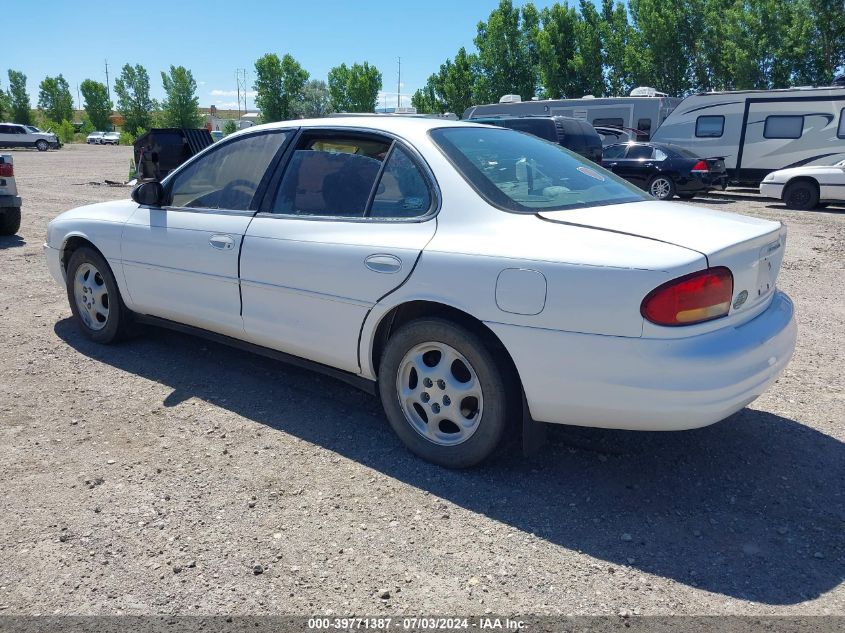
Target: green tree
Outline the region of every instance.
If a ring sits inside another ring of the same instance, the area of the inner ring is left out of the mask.
[[[328,76],[328,86],[333,108],[339,112],[374,112],[377,105],[378,93],[382,85],[382,74],[377,68],[365,62],[361,64],[356,63],[349,67],[344,63],[330,70]]]
[[[237,131],[237,125],[234,120],[228,120],[225,122],[222,132],[227,136]]]
[[[286,53],[281,60],[276,54],[268,53],[255,62],[256,78],[254,88],[257,92],[255,100],[256,106],[262,111],[262,121],[269,122],[292,119],[295,115],[295,104],[301,101],[304,87],[308,79],[309,75],[293,57]]]
[[[620,96],[627,95],[634,86],[631,79],[630,65],[626,55],[630,44],[631,28],[629,23],[627,10],[624,4],[618,0],[602,0],[601,18],[602,57],[605,73],[607,95]]]
[[[166,97],[162,103],[162,111],[167,127],[188,128],[199,128],[202,124],[202,117],[199,112],[199,100],[196,94],[197,85],[192,75],[191,71],[182,66],[175,66],[171,65],[169,73],[161,72],[162,82]]]
[[[577,83],[577,36],[579,17],[576,9],[556,3],[550,7],[544,8],[541,14],[541,25],[535,36],[538,59],[539,77],[545,96],[549,98],[579,97]]]
[[[7,120],[7,113],[9,113],[11,109],[10,107],[8,94],[2,89],[2,84],[0,81],[0,120]]]
[[[465,48],[461,47],[455,56],[454,60],[447,59],[440,69],[439,77],[440,91],[445,111],[462,116],[464,111],[474,104],[474,94],[478,81],[478,58],[472,54],[467,54]]]
[[[107,130],[111,128],[111,124],[109,118],[112,112],[112,103],[109,98],[107,88],[105,84],[89,79],[85,79],[80,85],[80,90],[84,100],[84,108],[88,119],[95,130]]]
[[[124,118],[123,129],[130,132],[149,129],[151,124],[151,114],[156,108],[156,103],[150,96],[149,76],[145,68],[139,64],[133,67],[129,64],[125,64],[115,82],[115,92],[117,96],[117,110]]]
[[[326,82],[321,80],[309,80],[302,89],[301,99],[295,104],[295,111],[297,116],[303,118],[319,118],[327,116],[331,111],[331,99]]]
[[[575,72],[578,79],[576,91],[581,96],[588,94],[596,96],[601,96],[606,94],[603,72],[602,25],[602,20],[594,4],[589,0],[580,0],[580,18],[576,32],[576,39],[578,50],[575,61]]]
[[[61,73],[55,77],[47,77],[40,83],[38,107],[45,112],[48,118],[54,121],[59,122],[66,120],[69,121],[73,118],[73,101],[68,83]]]
[[[437,85],[438,79],[438,75],[431,75],[423,88],[416,90],[411,99],[411,104],[419,114],[441,114],[445,112],[445,106],[438,96],[438,90]]]
[[[525,100],[532,98],[536,90],[536,68],[532,62],[533,46],[531,35],[536,26],[533,21],[536,10],[529,9],[529,20],[524,19],[525,11],[514,7],[512,0],[500,0],[499,6],[489,16],[486,22],[479,22],[474,42],[478,50],[478,63],[480,74],[476,91],[477,99],[484,102],[496,102],[503,94],[518,94]]]
[[[27,77],[24,73],[10,69],[8,70],[9,84],[9,97],[12,119],[15,123],[24,124],[31,124],[32,118],[31,111],[30,98],[26,88]]]

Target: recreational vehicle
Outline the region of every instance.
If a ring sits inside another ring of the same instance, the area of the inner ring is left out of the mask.
[[[757,185],[769,172],[806,165],[830,165],[845,158],[845,87],[835,87],[799,88],[759,91],[740,91],[696,94],[685,98],[656,131],[651,140],[687,148],[707,157],[723,157],[732,182]]]
[[[506,95],[496,104],[472,106],[464,112],[463,118],[468,119],[500,115],[525,116],[563,116],[586,120],[595,127],[624,128],[636,128],[638,140],[647,141],[677,105],[681,102],[680,98],[669,97],[651,88],[635,88],[630,96],[597,98],[586,96],[582,98],[522,101],[518,95]],[[619,142],[619,138],[609,135],[603,135],[605,146]]]

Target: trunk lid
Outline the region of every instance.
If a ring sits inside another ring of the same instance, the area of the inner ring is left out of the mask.
[[[746,312],[771,297],[783,258],[787,229],[778,222],[675,203],[650,201],[561,211],[539,212],[539,216],[546,220],[619,233],[667,243],[698,252],[705,256],[710,267],[727,266],[734,276],[734,292],[730,314]]]
[[[704,159],[708,166],[711,172],[716,173],[724,173],[726,170],[723,156]]]

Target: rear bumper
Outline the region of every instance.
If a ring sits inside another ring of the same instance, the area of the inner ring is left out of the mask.
[[[0,207],[6,208],[11,207],[18,208],[22,206],[22,199],[18,196],[0,195]]]
[[[682,182],[676,183],[676,189],[680,192],[702,192],[714,189],[725,190],[728,184],[728,176],[725,172],[720,174],[704,174],[700,176],[691,177]]]
[[[785,294],[776,292],[768,308],[754,319],[741,325],[683,339],[640,339],[582,334],[492,323],[488,323],[510,352],[521,378],[532,417],[537,421],[595,427],[657,431],[682,430],[705,426],[726,418],[754,400],[774,382],[791,357],[797,340],[793,304]]]

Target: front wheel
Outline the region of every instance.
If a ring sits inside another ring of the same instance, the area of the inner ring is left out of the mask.
[[[427,318],[405,324],[389,339],[380,365],[379,388],[382,403],[391,427],[412,452],[426,460],[448,468],[466,468],[478,464],[493,453],[504,436],[513,402],[512,389],[506,380],[504,366],[475,333],[444,319]]]
[[[40,139],[35,144],[36,148],[39,152],[43,152],[48,150],[49,149],[49,145],[47,141],[42,139]]]
[[[663,175],[658,175],[652,179],[649,185],[649,193],[658,200],[670,200],[675,194],[675,187],[674,183],[670,177]]]
[[[21,222],[21,209],[18,207],[10,207],[6,208],[0,208],[0,235],[4,235],[6,236],[15,234],[19,230]]]
[[[96,342],[106,344],[114,342],[124,337],[130,320],[130,314],[123,303],[113,274],[106,260],[94,248],[82,247],[73,252],[67,267],[67,293],[72,312],[83,335]]]
[[[819,201],[819,191],[817,186],[810,182],[806,181],[800,181],[789,184],[784,190],[783,199],[787,208],[797,210],[810,210],[816,207]]]

